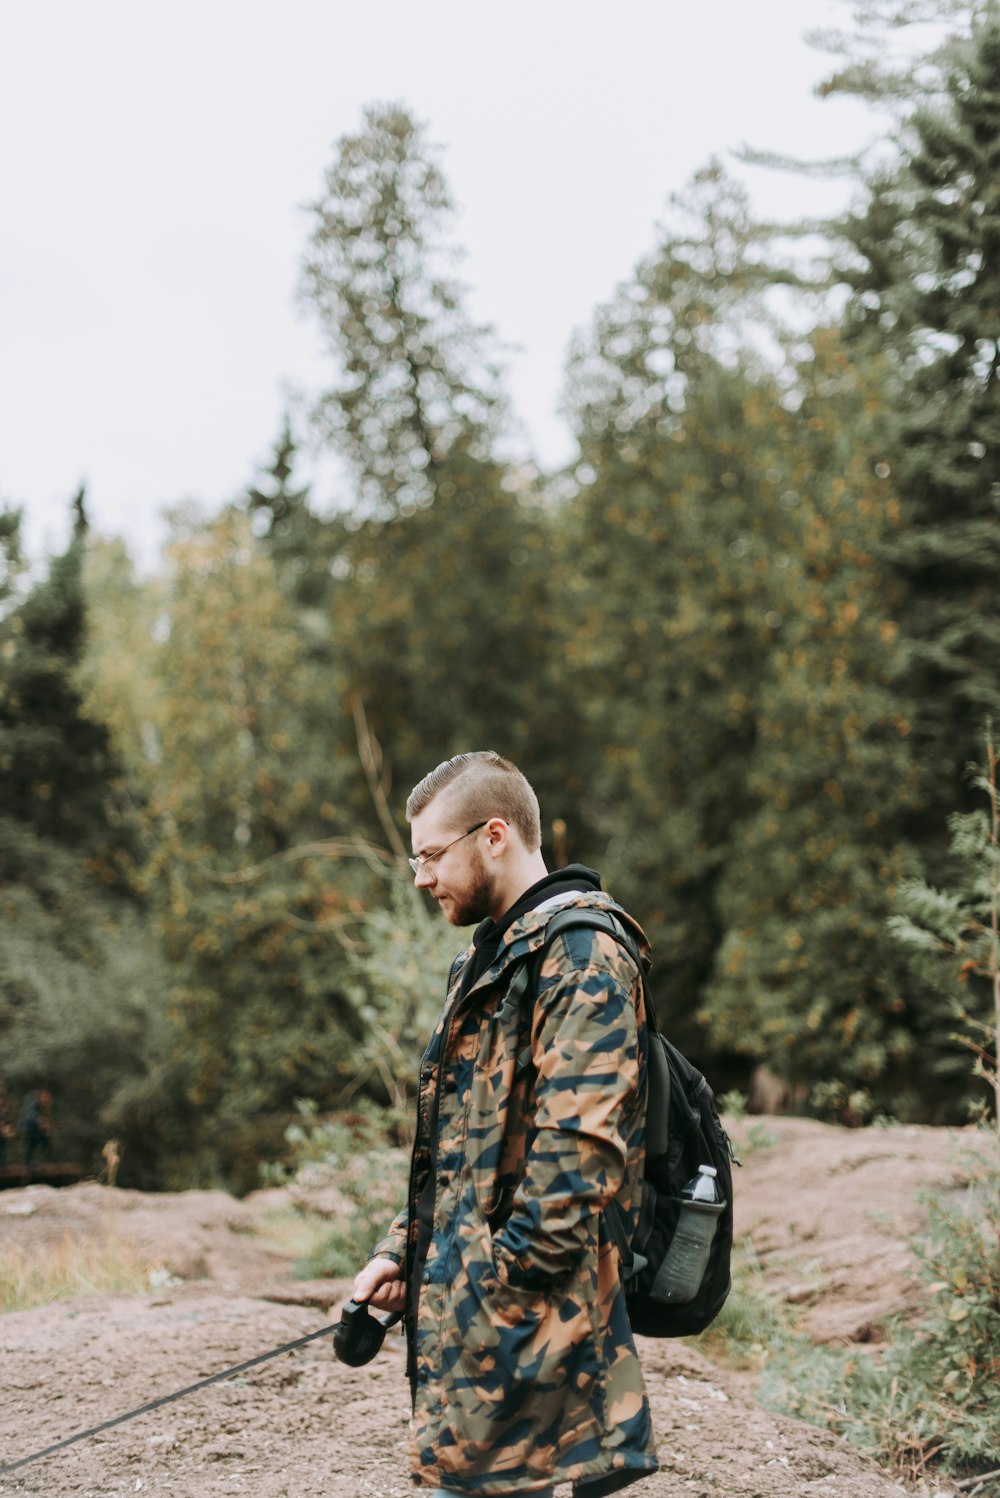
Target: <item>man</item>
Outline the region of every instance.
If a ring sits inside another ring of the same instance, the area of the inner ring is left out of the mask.
[[[636,967],[613,937],[590,929],[573,929],[554,938],[538,971],[534,994],[504,1005],[513,976],[543,947],[549,917],[570,906],[612,910],[648,952],[640,929],[601,889],[597,873],[577,865],[549,874],[541,855],[538,800],[521,772],[492,751],[458,755],[424,777],[407,801],[417,887],[428,891],[454,926],[477,924],[472,945],[453,964],[445,1007],[421,1064],[409,1202],[355,1280],[354,1297],[382,1310],[404,1311],[413,1402],[411,1453],[414,1481],[441,1494],[550,1494],[553,1483],[573,1480],[578,1498],[601,1498],[656,1469],[649,1410],[618,1273],[619,1258],[601,1214],[614,1196],[632,1225],[637,1214],[643,1138],[646,1038],[641,985]]]
[[[25,1137],[25,1165],[29,1174],[33,1171],[37,1160],[51,1158],[52,1146],[51,1094],[46,1090],[28,1092],[23,1102],[17,1128]]]

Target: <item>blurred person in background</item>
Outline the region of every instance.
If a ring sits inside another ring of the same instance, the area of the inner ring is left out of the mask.
[[[5,1093],[0,1088],[0,1168],[7,1164],[7,1141],[13,1137],[15,1132],[11,1119],[10,1109]]]
[[[45,1089],[28,1092],[23,1102],[18,1123],[18,1131],[24,1136],[25,1164],[30,1174],[38,1160],[52,1157],[52,1139],[51,1094]]]

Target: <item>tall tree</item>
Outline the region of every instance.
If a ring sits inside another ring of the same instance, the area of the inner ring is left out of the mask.
[[[324,542],[328,531],[310,507],[310,486],[296,487],[293,478],[298,449],[287,415],[270,461],[258,481],[247,490],[245,504],[252,518],[254,532],[267,546],[283,583],[297,603],[306,609],[316,609],[327,603],[330,590],[329,558]]]
[[[486,459],[502,413],[496,369],[486,330],[473,325],[463,310],[463,294],[451,271],[455,256],[445,237],[454,211],[448,189],[424,130],[401,105],[373,105],[365,110],[363,130],[342,138],[326,179],[324,195],[312,207],[313,228],[301,286],[306,300],[316,311],[342,375],[317,406],[317,420],[355,472],[363,513],[387,517],[430,503],[449,477],[440,471],[456,445]]]
[[[903,1116],[920,1116],[943,1102],[942,1065],[951,1026],[944,1007],[925,986],[911,984],[885,933],[894,894],[912,864],[906,837],[917,798],[910,723],[892,684],[900,648],[894,609],[899,593],[882,553],[899,524],[899,504],[887,467],[870,461],[883,417],[878,369],[862,370],[845,352],[841,339],[830,330],[813,335],[811,356],[798,367],[798,409],[785,411],[772,434],[768,462],[781,477],[770,522],[775,643],[754,693],[754,746],[744,787],[745,815],[718,886],[718,909],[724,934],[703,1011],[715,1043],[765,1062],[803,1096],[857,1118],[875,1105]]]
[[[764,295],[775,274],[763,259],[744,196],[713,166],[680,202],[660,245],[597,318],[592,335],[576,347],[570,387],[583,460],[574,474],[580,491],[567,508],[563,562],[568,578],[567,654],[586,723],[581,738],[589,825],[572,831],[649,925],[657,955],[658,981],[678,1036],[696,1046],[694,1015],[721,937],[714,889],[745,810],[743,793],[754,736],[754,695],[774,642],[769,515],[776,505],[779,473],[767,459],[782,412],[779,389],[755,353],[749,327],[771,325]]]
[[[29,825],[40,835],[104,860],[107,877],[113,878],[113,847],[127,841],[123,833],[109,835],[110,790],[114,767],[107,728],[86,713],[77,675],[86,637],[86,610],[82,574],[87,525],[83,489],[73,501],[74,528],[67,550],[51,560],[47,573],[0,622],[0,815]],[[8,524],[8,542],[11,547],[17,532]]]
[[[852,291],[847,327],[859,342],[876,340],[889,363],[893,423],[885,442],[902,508],[902,523],[889,555],[906,588],[899,615],[905,651],[901,684],[913,703],[914,744],[926,778],[924,829],[932,844],[960,787],[965,764],[974,758],[985,715],[1000,715],[1000,604],[996,582],[1000,564],[1000,15],[991,3],[963,49],[951,53],[942,105],[915,109],[902,136],[903,158],[873,180],[865,206],[845,226],[858,260],[846,276]]]
[[[361,133],[340,140],[323,197],[316,205],[303,291],[318,313],[340,367],[317,412],[322,430],[351,467],[358,493],[351,514],[331,520],[332,632],[346,697],[363,706],[394,774],[393,802],[399,811],[408,786],[439,758],[479,745],[511,753],[533,769],[553,815],[562,809],[566,791],[565,744],[573,739],[574,705],[558,684],[555,613],[546,560],[546,532],[532,481],[502,463],[495,448],[505,414],[489,335],[466,314],[446,236],[453,210],[435,151],[411,116],[397,105],[368,108]],[[357,812],[369,816],[367,791],[358,786]]]
[[[16,595],[18,580],[23,572],[23,560],[21,546],[21,536],[22,512],[9,505],[4,505],[0,510],[0,619],[8,612]]]
[[[19,574],[16,521],[8,515],[0,521],[7,561],[0,572],[0,1069],[11,1091],[46,1087],[53,1093],[59,1152],[92,1171],[100,1167],[100,1145],[118,1125],[117,1105],[124,1088],[141,1092],[162,1035],[163,967],[134,896],[135,825],[125,797],[108,727],[85,691],[82,672],[88,635],[88,601],[84,578],[86,519],[82,491],[74,502],[74,531],[68,547],[31,587]],[[142,1182],[143,1158],[129,1143],[125,1179]]]

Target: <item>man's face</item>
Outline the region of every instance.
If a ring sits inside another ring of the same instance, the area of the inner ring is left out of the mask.
[[[446,919],[455,926],[475,925],[492,914],[496,899],[494,878],[478,841],[482,834],[482,828],[465,836],[465,828],[449,816],[446,805],[439,810],[433,802],[412,819],[411,838],[414,855],[425,860],[415,878],[416,887],[427,891],[438,903]]]

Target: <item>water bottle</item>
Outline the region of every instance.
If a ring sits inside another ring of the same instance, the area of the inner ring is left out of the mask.
[[[720,1199],[714,1166],[700,1165],[696,1175],[681,1189],[680,1196],[682,1204],[677,1225],[667,1253],[650,1289],[651,1298],[675,1304],[686,1304],[696,1296],[707,1268],[710,1252],[720,1217],[725,1205]]]

